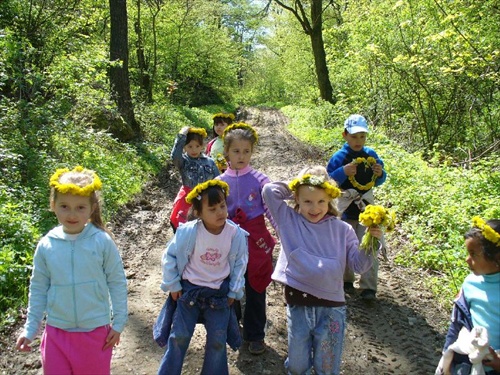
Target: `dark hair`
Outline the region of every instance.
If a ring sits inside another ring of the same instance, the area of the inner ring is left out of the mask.
[[[188,220],[192,220],[197,218],[202,211],[202,207],[203,207],[202,203],[203,197],[207,196],[208,204],[209,206],[213,206],[226,200],[226,196],[224,190],[219,186],[209,186],[208,188],[202,191],[201,195],[201,199],[193,199],[192,204],[190,208],[188,216]]]
[[[492,242],[485,238],[483,234],[481,228],[473,227],[465,233],[464,238],[469,239],[473,238],[479,240],[482,246],[482,250],[485,258],[489,261],[497,263],[500,267],[500,245],[496,245]],[[500,233],[500,220],[496,219],[491,219],[485,223],[492,228],[496,233]]]
[[[200,145],[203,145],[204,143],[204,139],[202,135],[198,133],[192,132],[188,132],[186,137],[186,141],[185,143],[186,145],[190,143],[193,140],[197,141]]]
[[[214,117],[213,120],[213,125],[212,132],[213,138],[219,137],[215,130],[215,126],[223,122],[227,124],[227,126],[231,125],[233,122],[233,120],[229,117]]]

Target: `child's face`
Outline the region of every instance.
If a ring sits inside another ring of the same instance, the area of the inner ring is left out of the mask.
[[[329,203],[331,199],[324,189],[304,185],[299,187],[296,193],[295,199],[298,206],[298,212],[307,219],[310,223],[317,223],[327,214],[329,207]]]
[[[365,144],[367,138],[367,134],[366,132],[362,132],[353,134],[351,134],[346,131],[344,131],[343,136],[344,140],[348,143],[349,147],[355,151],[361,151],[361,150]]]
[[[250,162],[251,156],[253,152],[252,143],[248,140],[238,139],[234,139],[231,143],[229,147],[225,150],[228,161],[229,160],[231,168],[236,170],[240,170],[248,166]]]
[[[228,214],[226,201],[224,200],[214,205],[210,206],[209,207],[207,195],[202,196],[202,211],[197,213],[197,217],[202,220],[207,231],[213,234],[220,234],[224,227]]]
[[[56,193],[56,200],[51,202],[51,208],[54,212],[59,222],[63,227],[64,232],[70,234],[77,234],[81,232],[89,220],[93,211],[93,206],[90,197],[81,196],[77,195]]]
[[[187,154],[189,156],[193,158],[198,158],[203,150],[203,145],[199,143],[199,142],[195,140],[192,140],[184,146],[184,150]]]
[[[214,126],[215,133],[219,136],[223,136],[222,135],[225,129],[228,125],[226,122],[222,121],[217,123]]]
[[[476,275],[481,275],[490,274],[498,272],[498,268],[495,262],[485,259],[481,243],[478,239],[474,238],[469,238],[465,240],[465,245],[467,249],[468,253],[466,261],[471,271]]]

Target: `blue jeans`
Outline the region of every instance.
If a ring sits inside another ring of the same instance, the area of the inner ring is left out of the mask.
[[[310,374],[313,366],[317,375],[329,374],[340,375],[340,368],[346,321],[346,306],[336,307],[326,307],[314,306],[316,307],[287,305],[288,343],[288,357],[285,362],[285,366],[289,374],[294,375]]]
[[[230,310],[227,304],[227,291],[224,296],[214,295],[214,289],[196,286],[188,282],[182,281],[183,293],[177,302],[177,307],[174,315],[171,332],[168,340],[166,353],[163,357],[157,375],[173,375],[181,374],[184,358],[196,325],[199,320],[203,321],[207,334],[204,360],[201,374],[211,375],[215,374],[228,375],[226,342]]]

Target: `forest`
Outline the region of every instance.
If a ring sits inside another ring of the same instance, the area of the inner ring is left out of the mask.
[[[104,184],[105,216],[108,220],[144,186],[167,163],[175,134],[186,124],[211,129],[211,114],[222,111],[235,112],[242,106],[279,108],[290,120],[289,132],[322,151],[318,158],[325,162],[342,143],[342,123],[350,113],[363,113],[372,128],[368,143],[384,158],[389,179],[376,193],[378,201],[396,210],[398,225],[388,239],[398,250],[398,263],[428,271],[428,286],[440,296],[454,296],[468,270],[464,262],[463,234],[470,226],[472,216],[500,219],[500,1],[388,0],[233,0],[2,0],[0,10],[0,325],[14,322],[19,308],[25,306],[35,244],[57,222],[48,208],[49,177],[56,168],[81,165],[99,172]]]

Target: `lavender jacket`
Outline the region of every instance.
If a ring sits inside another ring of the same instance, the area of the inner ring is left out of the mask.
[[[280,253],[272,276],[274,280],[317,297],[331,301],[345,302],[343,287],[343,277],[346,266],[350,268],[355,272],[362,273],[371,268],[373,257],[358,249],[359,242],[355,233],[350,225],[333,216],[324,219],[317,223],[311,223],[287,204],[286,200],[290,199],[292,195],[286,183],[282,182],[273,182],[265,185],[263,189],[263,198],[277,224],[281,245]]]

